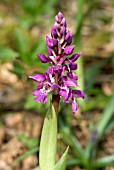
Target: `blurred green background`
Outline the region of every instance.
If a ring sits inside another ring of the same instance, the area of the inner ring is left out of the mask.
[[[44,116],[49,105],[49,101],[45,106],[34,101],[32,95],[31,95],[37,84],[29,80],[27,76],[37,73],[44,73],[49,65],[47,64],[42,64],[37,57],[36,54],[40,53],[47,54],[47,50],[45,42],[45,36],[50,34],[51,27],[54,21],[55,15],[60,11],[63,13],[66,19],[68,28],[73,34],[73,43],[76,47],[75,52],[83,51],[83,55],[78,62],[78,68],[77,75],[80,77],[78,82],[80,86],[84,91],[86,95],[85,100],[78,100],[79,106],[78,112],[75,116],[71,114],[71,108],[63,103],[60,104],[59,127],[59,133],[58,138],[59,139],[57,160],[67,145],[71,146],[69,154],[68,170],[77,170],[84,169],[91,170],[104,168],[107,170],[113,170],[114,162],[114,80],[114,0],[107,1],[105,0],[62,0],[64,1],[56,0],[2,0],[0,2],[0,85],[0,133],[2,134],[0,137],[0,156],[0,165],[3,170],[8,170],[8,167],[15,169],[31,170],[39,165],[36,159],[36,153],[38,153],[38,140],[40,137],[42,122]],[[20,149],[15,148],[16,152],[15,154],[6,148],[17,140],[16,142],[23,146],[25,150],[20,153]],[[105,157],[105,156],[109,155],[109,157],[99,161],[99,158]],[[5,153],[3,150],[5,146],[6,147]]]

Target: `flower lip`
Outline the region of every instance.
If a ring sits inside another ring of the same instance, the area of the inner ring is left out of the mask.
[[[45,105],[47,101],[47,95],[46,91],[45,91],[42,89],[38,90],[40,91],[35,90],[33,93],[34,97],[35,96],[37,97],[33,99],[36,100],[38,102],[43,102]]]
[[[74,99],[71,103],[72,107],[72,111],[74,115],[75,114],[78,108],[78,106],[75,100]]]

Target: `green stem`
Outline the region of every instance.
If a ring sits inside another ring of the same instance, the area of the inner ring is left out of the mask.
[[[59,97],[58,91],[55,90],[52,95],[52,104],[55,110],[56,114],[57,115],[58,115],[58,111],[59,107],[60,95]],[[58,84],[58,79],[59,75],[57,73],[55,76],[55,83]]]
[[[57,115],[58,115],[58,111],[59,107],[60,96],[58,95],[53,94],[52,97],[52,104],[55,110],[56,114]]]

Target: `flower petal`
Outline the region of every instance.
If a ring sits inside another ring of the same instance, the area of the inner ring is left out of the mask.
[[[70,63],[69,66],[71,70],[76,70],[77,68],[77,63]]]
[[[76,81],[74,80],[68,80],[64,81],[65,86],[73,86],[77,87],[78,85]]]
[[[60,23],[63,18],[63,14],[61,12],[57,12],[59,13],[55,16],[55,21],[59,23]]]
[[[65,26],[66,28],[66,22],[65,18],[63,18],[60,24],[61,26]]]
[[[43,86],[43,82],[39,83],[36,90],[40,90]]]
[[[59,93],[61,97],[64,97],[64,102],[67,101],[68,101],[68,99],[69,89],[60,89]]]
[[[73,54],[72,53],[73,51],[75,46],[68,46],[64,49],[64,53],[67,55]]]
[[[39,90],[35,90],[33,93],[34,97],[35,96],[37,97],[33,99],[36,100],[38,102],[43,102],[45,105],[47,101],[47,94],[42,88],[41,90],[37,91]]]
[[[58,18],[63,19],[63,15],[59,10],[58,15],[57,13]]]
[[[44,63],[50,62],[49,61],[49,60],[45,55],[41,54],[37,54],[37,55],[43,64]]]
[[[51,30],[51,36],[55,38],[57,38],[58,35],[57,34],[56,28],[54,23]]]
[[[85,98],[85,94],[80,90],[73,90],[73,96],[77,98]]]
[[[67,27],[63,26],[60,32],[61,36],[65,36],[66,32],[66,28]]]
[[[61,97],[62,96],[63,97],[67,95],[66,90],[65,89],[61,89],[59,93]]]
[[[53,67],[52,66],[48,67],[48,68],[47,72],[52,75],[53,75],[54,71],[53,72]]]
[[[71,104],[72,106],[72,113],[75,114],[78,108],[78,106],[75,100],[73,100]]]
[[[70,45],[72,42],[72,33],[71,35],[70,31],[68,31],[65,37],[65,41],[67,41],[67,45]]]
[[[68,59],[73,62],[74,62],[79,58],[82,53],[83,52],[79,52],[79,53],[72,55],[71,58]]]
[[[50,37],[46,36],[46,43],[48,47],[53,48],[53,47],[58,45],[58,40],[53,38],[48,38]]]
[[[47,47],[48,49],[48,56],[51,56],[52,54],[52,52],[51,48]]]
[[[74,73],[72,72],[68,72],[67,75],[70,79],[78,80],[78,76]]]
[[[45,80],[45,75],[39,74],[35,74],[31,76],[28,77],[35,81],[40,82],[44,82]]]

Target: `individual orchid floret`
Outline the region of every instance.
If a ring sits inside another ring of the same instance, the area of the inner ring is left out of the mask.
[[[46,63],[49,62],[49,57],[48,59],[45,55],[41,54],[37,54],[37,55],[41,61],[42,63]]]
[[[75,46],[68,46],[64,49],[64,53],[67,55],[71,55],[73,51]]]
[[[72,43],[72,34],[68,31],[65,37],[65,42],[66,40],[68,46],[69,45]]]
[[[72,55],[71,58],[68,59],[73,62],[74,62],[79,58],[82,53],[83,52],[79,52],[79,53]]]
[[[48,38],[50,37],[46,36],[46,43],[48,47],[52,48],[56,46],[57,46],[58,42],[58,40],[53,38]]]
[[[72,35],[68,29],[67,28],[66,21],[62,13],[60,11],[55,17],[55,21],[52,27],[51,32],[51,37],[46,36],[46,40],[47,50],[48,55],[46,56],[43,54],[37,54],[38,57],[42,63],[49,63],[52,65],[48,67],[46,73],[42,74],[35,74],[31,76],[28,77],[35,81],[39,83],[36,89],[33,93],[34,96],[36,101],[39,102],[46,104],[48,95],[48,93],[52,92],[52,102],[56,103],[58,102],[59,104],[60,99],[63,99],[63,102],[69,103],[71,105],[73,114],[75,114],[78,108],[78,106],[76,102],[76,98],[80,98],[84,99],[85,98],[85,94],[80,90],[79,91],[79,86],[77,82],[78,78],[78,76],[72,71],[78,69],[76,61],[80,56],[83,52],[80,52],[76,54],[72,54],[74,50],[75,45],[70,45],[72,42]]]

